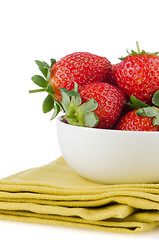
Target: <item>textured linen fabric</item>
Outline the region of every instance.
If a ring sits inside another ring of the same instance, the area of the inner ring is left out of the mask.
[[[30,169],[13,175],[0,180],[0,219],[5,220],[33,223],[60,225],[90,229],[123,233],[136,233],[149,231],[159,225],[159,184],[135,184],[113,185],[105,185],[92,182],[80,176],[71,169],[66,163],[62,157],[61,157],[47,165],[37,168]]]

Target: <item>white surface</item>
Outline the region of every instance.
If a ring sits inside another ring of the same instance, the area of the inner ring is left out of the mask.
[[[0,1],[0,67],[1,71],[0,92],[0,110],[1,114],[0,123],[0,159],[1,163],[0,168],[0,178],[25,169],[42,165],[51,161],[60,155],[60,152],[57,141],[55,123],[50,121],[49,122],[50,114],[44,115],[41,110],[41,106],[45,93],[29,95],[28,90],[36,87],[30,80],[31,76],[39,73],[34,61],[35,59],[47,61],[51,58],[59,59],[65,55],[77,51],[87,51],[106,57],[113,63],[117,62],[119,57],[126,53],[125,48],[135,48],[135,42],[137,39],[144,50],[151,51],[159,51],[158,15],[158,0],[147,1],[135,0],[131,1],[121,0],[114,0],[110,1],[104,0],[82,0],[78,1],[68,0],[30,0],[26,1],[14,0]],[[34,237],[41,239],[48,238],[61,239],[82,239],[80,238],[93,239],[155,239],[159,239],[159,230],[141,235],[131,236],[106,233],[101,233],[57,227],[4,222],[0,221],[0,226],[1,236],[5,239],[26,239]]]
[[[73,126],[62,122],[62,118],[58,118],[57,130],[60,149],[64,158],[73,169],[82,176],[96,182],[107,184],[124,184],[131,183],[129,184],[142,183],[159,183],[159,163],[158,159],[159,149],[159,132],[141,132],[125,131],[79,127]]]

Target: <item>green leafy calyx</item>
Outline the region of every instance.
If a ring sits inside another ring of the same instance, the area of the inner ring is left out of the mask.
[[[135,110],[136,109],[137,109],[145,107],[149,107],[150,106],[136,98],[134,95],[131,95],[130,98],[130,102],[129,103],[125,103],[126,105]]]
[[[148,105],[139,100],[135,97],[132,95],[130,98],[131,102],[125,104],[127,105],[133,109],[135,110],[136,108],[136,114],[143,117],[148,117],[153,118],[153,125],[159,125],[159,94],[159,90],[155,92],[152,98],[152,104],[155,104],[152,106]]]
[[[61,104],[54,98],[54,92],[51,86],[50,84],[49,86],[49,81],[51,73],[51,69],[54,63],[55,65],[56,61],[55,59],[50,59],[51,62],[50,65],[43,61],[35,60],[36,63],[43,76],[37,75],[35,75],[31,78],[34,83],[41,88],[33,90],[30,90],[29,93],[45,92],[48,94],[46,98],[44,100],[42,105],[42,109],[44,113],[47,113],[54,109],[53,116],[52,114],[51,120],[52,120],[57,116],[59,112],[63,110],[63,108]]]
[[[73,91],[69,91],[63,88],[60,88],[62,99],[61,103],[65,112],[65,116],[64,117],[67,122],[72,125],[78,126],[89,127],[94,127],[98,124],[98,120],[99,121],[97,116],[93,111],[97,109],[98,105],[98,103],[93,99],[89,100],[89,101],[82,104],[82,100],[78,92],[78,87],[76,83]]]
[[[159,52],[152,52],[154,53],[147,52],[144,50],[140,50],[139,44],[137,40],[136,43],[137,51],[132,50],[129,52],[127,48],[126,53],[127,51],[128,55],[124,57],[121,57],[118,59],[122,60],[126,59],[129,55],[135,56],[136,55],[141,55],[145,54],[152,55],[158,55],[159,53]]]
[[[36,64],[38,65],[39,69],[43,75],[43,77],[39,75],[35,75],[31,78],[34,83],[38,86],[42,88],[41,89],[31,90],[28,92],[30,93],[46,91],[48,92],[48,88],[52,86],[49,86],[48,82],[50,78],[51,73],[51,69],[54,63],[55,65],[56,61],[55,59],[50,59],[51,63],[51,65],[50,65],[43,61],[44,62],[38,61],[40,60],[35,60]]]

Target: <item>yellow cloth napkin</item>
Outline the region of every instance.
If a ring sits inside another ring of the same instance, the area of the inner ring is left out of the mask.
[[[66,163],[62,157],[61,157],[47,165],[37,168],[30,169],[5,178],[0,180],[0,219],[5,220],[9,220],[32,223],[37,223],[59,225],[84,228],[96,230],[108,231],[122,233],[135,233],[148,231],[159,225],[159,184],[150,184],[108,185],[98,184],[81,177],[72,170]]]

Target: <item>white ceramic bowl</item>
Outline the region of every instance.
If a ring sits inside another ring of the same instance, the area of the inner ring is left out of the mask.
[[[71,168],[75,170],[77,173],[86,178],[93,181],[106,184],[119,184],[142,183],[155,183],[159,182],[159,132],[143,132],[112,130],[90,128],[73,126],[63,122],[61,117],[57,119],[57,130],[59,143],[63,157]]]

